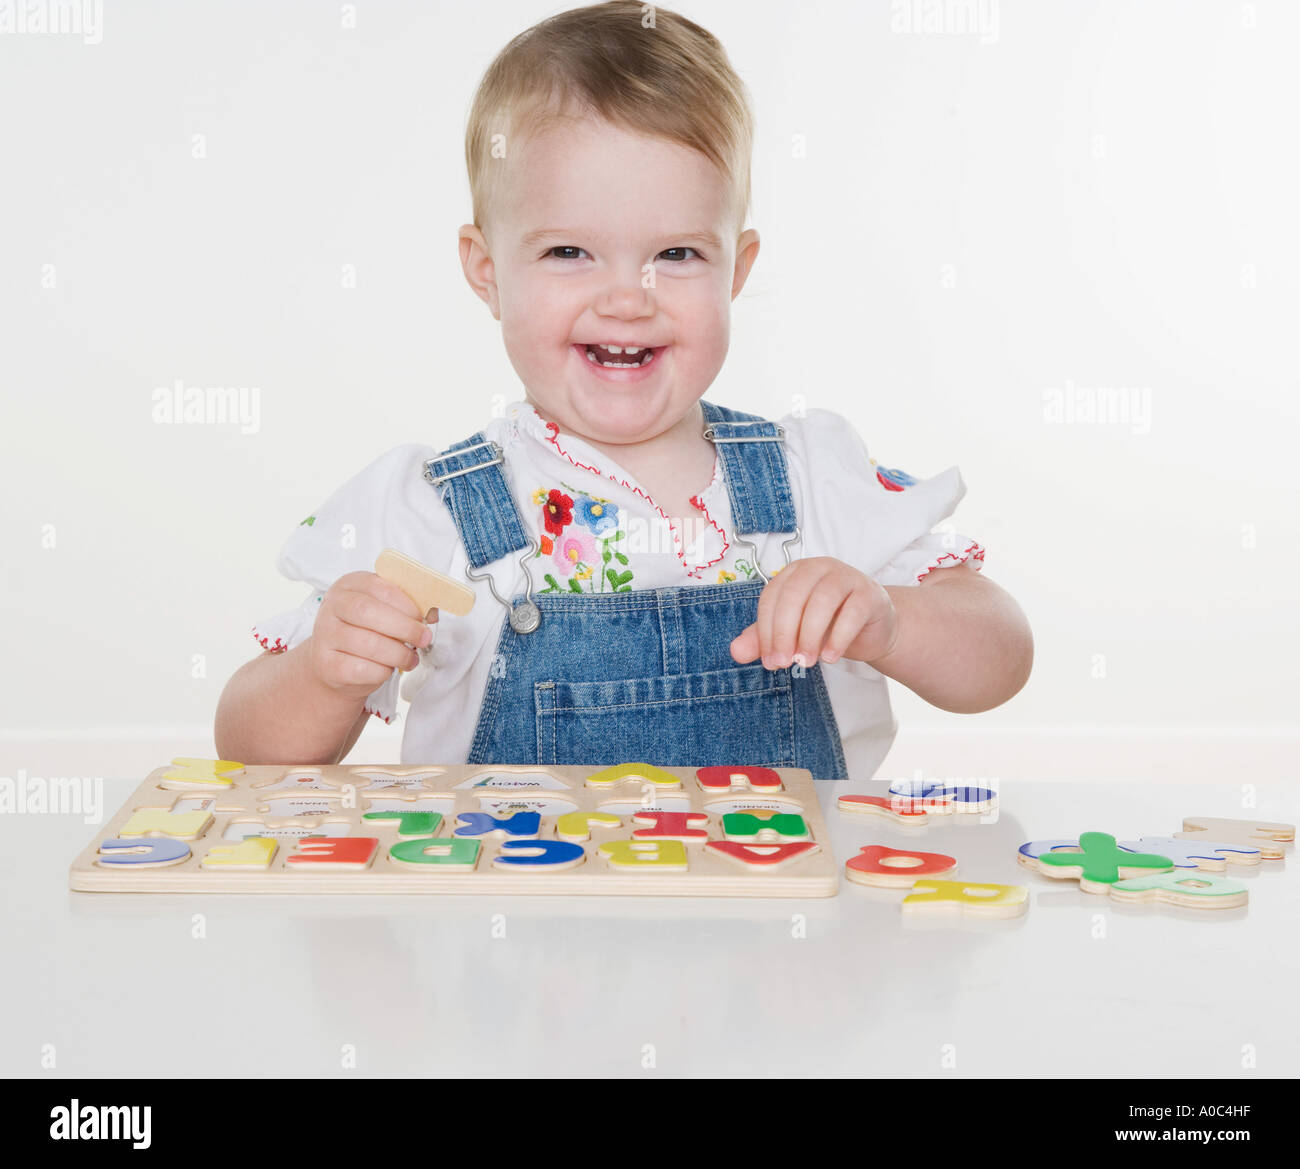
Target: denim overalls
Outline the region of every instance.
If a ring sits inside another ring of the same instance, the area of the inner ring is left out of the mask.
[[[502,449],[479,432],[425,463],[425,473],[452,514],[469,560],[468,578],[487,581],[494,596],[506,609],[467,763],[601,766],[634,761],[667,766],[754,765],[803,767],[820,779],[847,779],[843,750],[820,665],[769,670],[757,661],[741,666],[730,656],[729,643],[756,618],[759,595],[767,579],[761,568],[748,580],[711,585],[669,587],[596,594],[548,593],[501,598],[490,576],[472,572],[522,549],[526,577],[538,544],[527,536],[501,469]],[[798,533],[780,427],[774,423],[701,400],[707,438],[715,444],[733,512],[733,539],[763,532]]]

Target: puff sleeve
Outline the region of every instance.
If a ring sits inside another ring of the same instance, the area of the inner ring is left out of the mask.
[[[967,489],[956,465],[925,479],[883,464],[873,455],[848,419],[828,410],[810,410],[802,417],[787,416],[781,420],[787,431],[787,449],[794,475],[800,480],[807,518],[801,521],[811,535],[810,550],[846,561],[884,585],[914,585],[935,568],[956,566],[969,560],[981,569],[985,550],[976,540],[952,530],[932,530],[952,515]]]
[[[277,564],[279,572],[290,580],[305,582],[310,591],[298,607],[269,616],[253,625],[253,636],[264,649],[275,654],[295,647],[310,636],[326,592],[339,577],[355,571],[372,571],[377,556],[385,547],[395,547],[439,568],[447,555],[448,531],[454,537],[454,526],[422,477],[423,462],[437,453],[430,447],[410,444],[389,450],[348,481],[293,530],[282,547]],[[395,669],[388,680],[368,697],[365,710],[389,723],[396,717],[401,674]]]

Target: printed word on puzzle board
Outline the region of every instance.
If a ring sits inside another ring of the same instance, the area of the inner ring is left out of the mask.
[[[626,763],[605,767],[457,766],[244,766],[235,762],[186,758],[152,772],[70,867],[70,888],[89,892],[524,893],[811,897],[835,895],[839,881],[809,771],[753,766],[682,768]]]

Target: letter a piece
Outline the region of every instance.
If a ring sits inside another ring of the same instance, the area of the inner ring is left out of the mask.
[[[709,766],[696,769],[696,774],[699,785],[704,792],[711,794],[748,790],[767,793],[777,792],[784,788],[777,772],[771,768],[759,766]]]
[[[817,843],[810,841],[776,844],[752,844],[735,841],[710,841],[705,847],[707,851],[715,853],[744,868],[771,871],[785,867],[818,851],[820,847]]]
[[[1007,918],[1022,915],[1028,909],[1028,891],[1026,887],[987,883],[976,883],[953,880],[932,880],[922,879],[916,883],[911,893],[903,900],[901,908],[903,913],[959,912],[980,917]]]
[[[244,765],[238,762],[187,757],[178,757],[171,760],[171,766],[160,779],[159,787],[172,790],[227,790],[233,787],[233,777],[244,772]]]
[[[1223,841],[1260,848],[1263,860],[1283,859],[1285,853],[1284,844],[1295,841],[1295,825],[1248,820],[1219,819],[1202,817],[1190,817],[1183,820],[1183,831],[1173,834],[1178,840]]]
[[[126,867],[133,869],[148,869],[165,867],[180,863],[189,858],[191,854],[189,846],[183,842],[172,838],[155,838],[143,839],[138,837],[133,839],[116,839],[103,841],[98,848],[98,863],[103,866]]]
[[[632,831],[633,840],[676,840],[685,843],[702,843],[708,841],[708,833],[699,827],[708,822],[708,814],[701,812],[670,812],[656,811],[635,812],[631,818],[635,824],[650,825]]]
[[[241,870],[264,871],[269,868],[278,846],[275,839],[267,837],[248,837],[235,845],[213,845],[201,862],[202,869],[219,868]]]
[[[1038,872],[1053,878],[1078,879],[1083,890],[1091,893],[1106,894],[1113,883],[1123,878],[1141,876],[1154,871],[1168,871],[1174,869],[1173,861],[1166,856],[1131,852],[1118,848],[1114,836],[1097,832],[1087,832],[1079,836],[1078,851],[1046,851],[1034,860]]]
[[[1213,909],[1232,908],[1247,904],[1248,888],[1240,882],[1206,875],[1174,872],[1152,875],[1118,881],[1110,886],[1111,901],[1121,902],[1143,902],[1154,901],[1197,909]]]
[[[664,872],[685,872],[688,868],[686,847],[679,841],[647,841],[617,840],[598,845],[598,853],[607,859],[611,865],[617,868],[630,868]]]
[[[955,871],[957,864],[956,859],[944,854],[910,851],[881,846],[865,846],[860,848],[859,854],[846,862],[845,875],[848,880],[865,885],[889,888],[905,888],[913,886],[921,877],[936,877]]]
[[[366,869],[377,850],[379,842],[377,838],[357,837],[304,837],[298,843],[298,852],[286,858],[286,865],[310,866],[310,871],[333,871],[337,870],[360,871]]]

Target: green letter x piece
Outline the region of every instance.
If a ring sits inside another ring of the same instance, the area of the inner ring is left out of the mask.
[[[1058,852],[1047,852],[1038,857],[1039,863],[1059,867],[1079,867],[1081,885],[1086,888],[1089,883],[1109,885],[1119,880],[1121,869],[1171,870],[1174,866],[1172,860],[1160,855],[1129,852],[1117,847],[1115,837],[1104,833],[1089,832],[1079,835],[1080,853]]]

